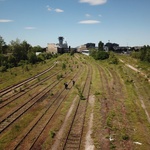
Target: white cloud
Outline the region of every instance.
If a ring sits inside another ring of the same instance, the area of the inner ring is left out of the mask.
[[[48,11],[52,11],[52,10],[49,6],[47,9]]]
[[[58,13],[60,13],[64,12],[64,10],[57,8],[56,9],[52,8],[48,5],[46,7],[48,11],[54,11]]]
[[[48,4],[47,6],[46,6],[48,11],[52,11],[52,10]]]
[[[29,26],[31,27],[25,27],[26,30],[32,30],[37,28],[33,27]]]
[[[0,18],[0,23],[14,22],[13,21],[13,20],[1,19]]]
[[[97,20],[96,20],[83,20],[77,23],[82,24],[97,24],[101,22]]]
[[[86,17],[91,17],[91,15],[89,14],[85,14]]]
[[[58,8],[54,10],[56,11],[55,12],[61,13],[65,11],[63,10]]]
[[[80,3],[89,3],[91,5],[99,5],[103,4],[107,2],[107,0],[79,0]]]

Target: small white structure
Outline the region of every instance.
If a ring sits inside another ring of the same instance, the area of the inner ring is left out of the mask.
[[[36,52],[36,56],[37,56],[43,52]]]
[[[89,50],[82,50],[82,54],[89,56]]]

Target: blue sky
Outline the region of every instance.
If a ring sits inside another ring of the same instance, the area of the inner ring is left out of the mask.
[[[99,41],[106,43],[109,41],[117,43],[121,46],[137,46],[150,45],[150,0],[0,0],[0,36],[2,36],[6,43],[9,44],[11,40],[16,40],[18,37],[21,41],[25,40],[33,46],[39,45],[43,47],[47,47],[47,43],[58,43],[58,37],[63,36],[67,42],[71,47],[75,47],[89,42],[93,42],[97,45]]]

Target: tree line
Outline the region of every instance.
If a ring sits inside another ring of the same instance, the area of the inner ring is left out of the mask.
[[[111,52],[115,52],[113,47],[118,47],[119,45],[115,43],[111,44],[112,43],[107,43],[105,46],[109,47],[109,52],[106,52],[104,49],[104,44],[101,40],[98,44],[98,49],[92,49],[90,50],[90,54],[94,59],[99,60],[109,59],[110,64],[111,63],[116,64],[118,63],[118,60],[114,54],[114,53]],[[131,49],[133,50],[129,50],[133,52],[130,53],[131,57],[141,60],[142,61],[144,61],[150,63],[150,47],[148,44],[147,46],[143,46],[142,48],[137,51],[134,50],[134,48]]]
[[[90,52],[90,56],[91,56],[96,60],[103,60],[108,59],[108,62],[111,64],[118,64],[119,60],[118,62],[118,59],[112,51],[106,52],[104,49],[104,43],[101,41],[99,41],[98,45],[98,49],[91,49]]]
[[[40,62],[45,62],[46,59],[51,59],[49,58],[57,57],[57,54],[47,53],[46,52],[46,48],[43,48],[38,45],[39,46],[32,46],[26,41],[22,41],[22,43],[19,39],[13,40],[7,45],[1,35],[0,37],[0,70],[1,72],[5,71],[9,68],[20,66],[26,64],[34,64]],[[38,55],[36,55],[36,52],[42,52]]]
[[[131,53],[131,56],[134,58],[138,59],[142,61],[149,62],[150,64],[150,46],[145,46],[141,48],[138,52],[134,51]]]

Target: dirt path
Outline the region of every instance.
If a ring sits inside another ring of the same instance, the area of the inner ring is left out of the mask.
[[[123,60],[119,59],[122,63],[123,63],[128,67],[135,71],[135,72],[139,72],[140,74],[146,78],[147,78],[147,75],[142,72],[134,67],[130,65],[125,63]],[[148,78],[149,83],[150,81],[150,79]]]
[[[150,116],[147,110],[145,103],[144,103],[142,95],[139,94],[138,89],[138,88],[134,82],[135,87],[137,91],[137,94],[141,103],[141,105],[144,110],[147,117],[148,122],[150,123]]]
[[[93,109],[95,101],[95,99],[94,95],[93,95],[89,97],[89,104],[91,108],[91,109],[88,125],[88,131],[86,135],[85,148],[87,150],[94,150],[95,146],[94,147],[92,136],[91,138],[93,123]]]
[[[144,102],[143,99],[140,94],[139,95],[137,91],[137,93],[138,94],[141,104],[141,105],[144,110],[147,117],[148,122],[150,123],[150,118],[149,114],[147,110]],[[135,72],[139,72],[140,74],[146,78],[147,78],[147,75],[142,72],[134,67],[130,65],[125,63],[123,60],[119,59],[122,63],[123,63],[128,67],[135,71]],[[135,84],[136,89],[138,90],[137,86]],[[150,82],[150,79],[147,80]]]

